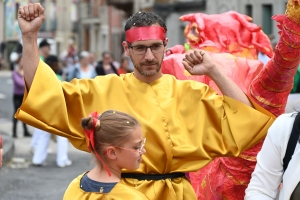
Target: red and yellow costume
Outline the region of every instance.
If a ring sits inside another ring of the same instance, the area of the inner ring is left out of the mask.
[[[285,15],[278,15],[273,17],[278,23],[280,39],[275,49],[274,56],[271,47],[270,42],[265,34],[256,25],[249,23],[250,18],[235,12],[229,12],[219,15],[191,14],[182,16],[180,20],[189,21],[190,23],[185,30],[185,35],[192,48],[206,49],[216,61],[245,93],[261,106],[277,116],[284,113],[285,107],[289,93],[293,86],[293,79],[298,67],[300,58],[300,0],[288,0],[287,9]],[[204,200],[217,199],[240,200],[244,199],[245,191],[250,179],[256,163],[256,155],[260,151],[263,141],[243,152],[238,158],[218,158],[197,172],[190,173],[190,178],[198,199],[206,199]],[[184,50],[183,46],[177,45],[168,52],[170,55],[165,58],[163,65],[163,72],[174,75],[179,79],[190,79],[206,83],[218,91],[215,84],[207,77],[203,76],[191,76],[184,69],[181,63],[183,56]],[[257,50],[271,57],[273,55],[272,59],[264,67],[261,62],[256,60]]]

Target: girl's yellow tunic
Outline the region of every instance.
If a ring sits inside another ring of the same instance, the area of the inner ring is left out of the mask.
[[[80,175],[72,181],[65,192],[63,200],[128,200],[148,200],[148,198],[143,194],[135,189],[129,187],[122,183],[117,183],[113,189],[108,193],[92,192],[87,192],[83,191],[80,187],[80,181],[86,172]]]
[[[133,116],[141,123],[144,136],[147,138],[146,148],[147,152],[143,157],[143,161],[136,173],[161,174],[176,172],[188,172],[195,171],[204,166],[217,156],[237,156],[243,151],[264,138],[268,129],[274,120],[271,114],[253,103],[256,110],[226,96],[220,96],[205,84],[189,80],[181,81],[170,75],[164,75],[157,80],[149,84],[139,81],[132,73],[119,76],[113,75],[99,76],[94,79],[74,80],[70,83],[66,82],[61,83],[52,71],[44,62],[40,61],[34,80],[29,92],[25,92],[23,104],[16,114],[17,118],[28,124],[51,133],[66,137],[77,149],[88,151],[85,135],[80,126],[81,119],[94,111],[102,112],[109,109],[123,111]],[[184,199],[189,200],[196,199],[193,189],[186,178],[178,178],[155,181],[138,181],[134,179],[122,179],[123,183],[136,188],[150,199]]]

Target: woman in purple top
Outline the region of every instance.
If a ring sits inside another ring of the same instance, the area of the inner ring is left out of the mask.
[[[15,69],[12,73],[12,77],[14,85],[13,93],[13,97],[14,113],[16,113],[17,109],[21,106],[24,94],[25,84],[23,77],[23,67],[21,63],[21,55],[19,55],[19,57],[15,65]],[[16,128],[17,126],[17,119],[13,117],[13,137],[16,138],[17,136]],[[27,127],[25,123],[23,123],[24,135],[24,137],[30,137],[31,135],[28,131]]]

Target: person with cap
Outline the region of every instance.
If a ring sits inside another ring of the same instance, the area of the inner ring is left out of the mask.
[[[50,54],[51,49],[50,47],[50,43],[48,43],[47,39],[42,39],[40,43],[39,44],[39,56],[41,60],[45,61],[45,60]],[[37,146],[39,142],[40,142],[38,138],[40,138],[38,134],[38,131],[35,129],[32,136],[31,145],[31,150],[33,153],[34,154],[36,146]],[[38,165],[40,165],[39,163]]]
[[[93,79],[74,80],[69,83],[60,83],[46,64],[39,59],[35,42],[37,33],[45,18],[43,8],[39,3],[19,7],[18,18],[24,44],[24,52],[25,79],[28,91],[21,107],[16,115],[20,119],[51,133],[66,137],[77,149],[89,151],[86,137],[79,124],[82,117],[95,110],[102,114],[107,109],[112,109],[127,113],[135,118],[141,123],[143,135],[147,140],[146,153],[140,167],[136,170],[123,170],[121,182],[144,193],[150,200],[161,199],[181,199],[196,200],[196,195],[185,173],[198,170],[206,165],[218,156],[237,156],[243,151],[263,139],[274,120],[272,115],[252,101],[232,81],[212,59],[209,54],[202,50],[193,50],[187,53],[183,61],[184,66],[192,75],[208,75],[219,87],[224,96],[219,95],[207,85],[190,80],[178,80],[173,76],[162,73],[161,66],[168,41],[166,34],[167,28],[162,19],[155,13],[139,12],[130,17],[127,21],[125,27],[126,40],[122,44],[127,56],[131,58],[135,67],[133,73],[125,74],[118,76],[114,75],[98,76]]]
[[[33,149],[33,151],[32,164],[39,167],[44,166],[47,157],[49,144],[50,144],[51,134],[45,131],[35,128],[33,134],[31,145]],[[67,138],[59,136],[51,135],[55,137],[55,140],[57,144],[57,148],[56,161],[57,166],[61,168],[71,166],[73,162],[69,159],[68,154],[68,145],[69,143]],[[58,57],[53,55],[49,55],[45,60],[45,62],[55,73],[57,77],[61,82],[62,80],[61,76],[58,73],[60,69]]]

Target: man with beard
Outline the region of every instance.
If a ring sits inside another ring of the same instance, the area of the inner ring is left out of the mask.
[[[144,157],[139,169],[135,171],[124,170],[122,174],[122,183],[135,188],[143,193],[150,199],[196,199],[193,189],[185,176],[185,172],[195,171],[204,166],[218,156],[236,156],[263,138],[273,121],[266,111],[249,101],[247,97],[225,74],[213,61],[205,51],[197,50],[189,52],[183,60],[184,67],[193,75],[208,75],[218,86],[225,96],[220,96],[205,84],[188,80],[184,81],[176,80],[173,76],[162,74],[161,66],[168,41],[166,34],[167,28],[161,18],[154,13],[139,12],[130,17],[125,25],[126,39],[122,44],[124,48],[126,55],[130,57],[135,67],[132,74],[99,76],[94,79],[75,79],[68,83],[58,82],[54,73],[39,59],[36,44],[37,33],[44,19],[44,10],[40,4],[36,3],[19,8],[18,19],[24,43],[24,73],[27,89],[22,106],[17,113],[16,117],[31,125],[51,133],[67,137],[74,146],[81,150],[88,151],[88,144],[84,133],[79,125],[81,118],[96,110],[100,113],[109,109],[117,110],[128,113],[140,121],[144,135],[147,139],[147,153]]]

